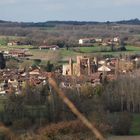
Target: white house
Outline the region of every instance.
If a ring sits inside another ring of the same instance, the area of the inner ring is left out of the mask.
[[[79,39],[79,45],[90,44],[96,43],[94,42],[101,43],[103,41],[102,38],[82,38],[84,39]]]
[[[119,42],[119,37],[114,37],[113,40],[115,42]]]
[[[95,38],[95,41],[99,43],[101,43],[103,41],[102,38]]]
[[[91,41],[88,39],[79,39],[79,44],[82,45],[86,43],[89,43]]]
[[[50,45],[52,46],[39,46],[39,48],[40,50],[45,49],[55,50],[59,49],[59,46],[55,45]]]

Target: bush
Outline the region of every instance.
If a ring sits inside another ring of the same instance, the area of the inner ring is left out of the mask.
[[[1,124],[0,125],[0,140],[14,140],[12,139],[16,140],[16,138],[13,132],[8,128]]]
[[[87,129],[80,121],[76,120],[75,121],[63,122],[58,123],[56,124],[52,124],[43,128],[39,130],[39,133],[44,135],[48,137],[53,137],[59,134],[65,134],[72,133],[85,132]]]
[[[93,112],[88,116],[90,117],[88,117],[91,122],[95,124],[93,125],[97,126],[95,127],[99,129],[97,130],[101,130],[99,131],[103,133],[103,134],[110,133],[112,131],[112,127],[110,123],[109,123],[107,119],[109,119],[107,117],[107,113],[106,113],[103,111],[100,112],[96,111],[97,112]]]
[[[111,120],[112,129],[112,133],[118,135],[128,135],[130,131],[132,122],[132,117],[129,113],[124,112],[118,113],[113,114],[112,118],[113,116],[113,118],[108,119]]]
[[[24,119],[17,120],[13,122],[13,128],[16,129],[26,129],[30,127],[32,126],[30,125],[32,125],[30,120],[28,118],[24,118]]]

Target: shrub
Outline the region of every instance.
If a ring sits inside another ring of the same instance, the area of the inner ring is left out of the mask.
[[[87,129],[85,127],[80,121],[76,120],[75,121],[63,122],[58,123],[56,124],[52,124],[43,128],[39,130],[39,133],[44,135],[48,137],[54,137],[56,135],[61,134],[76,133],[81,132],[85,132]]]
[[[99,131],[100,129],[100,132],[104,133],[102,134],[110,133],[112,131],[112,127],[110,123],[109,123],[107,119],[108,119],[107,115],[103,110],[99,112],[95,111],[97,112],[93,112],[88,116],[90,117],[88,117],[91,122],[93,122],[98,129]]]
[[[16,138],[13,132],[8,128],[1,124],[0,125],[0,140],[14,140],[12,139],[16,140]]]
[[[111,120],[112,128],[112,133],[118,135],[128,135],[130,131],[131,127],[132,120],[132,116],[128,113],[124,112],[120,112],[122,113],[117,113],[113,114],[112,119],[111,118],[108,120]]]
[[[27,118],[23,118],[25,119],[20,119],[13,122],[13,128],[16,129],[26,129],[30,127],[32,126],[30,125],[32,125],[30,120]]]

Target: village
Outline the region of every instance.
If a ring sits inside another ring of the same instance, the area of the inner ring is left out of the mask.
[[[0,71],[1,75],[0,80],[1,78],[0,87],[0,95],[4,95],[12,93],[21,94],[24,87],[27,83],[36,86],[38,85],[47,83],[47,79],[51,76],[55,78],[59,77],[61,81],[59,86],[62,88],[73,88],[71,87],[76,86],[78,87],[83,84],[89,84],[93,86],[93,87],[97,85],[102,84],[106,81],[114,80],[115,79],[121,74],[127,74],[132,72],[137,69],[138,69],[140,60],[139,56],[130,56],[124,55],[124,56],[104,58],[95,56],[94,55],[90,56],[82,55],[77,56],[75,60],[73,60],[70,56],[67,62],[69,64],[62,64],[62,66],[54,71],[50,72],[45,71],[40,68],[40,66],[36,66],[34,67],[30,66],[27,72],[24,68],[22,69],[1,69]],[[2,51],[3,55],[5,59],[9,59],[13,58],[25,60],[30,56],[32,56],[28,49],[14,49],[7,51]],[[55,52],[59,47],[55,45],[51,45],[53,46],[41,46],[39,47],[39,51],[43,49],[49,49]],[[94,39],[89,39],[81,39],[79,40],[79,44],[84,45]],[[119,43],[119,41],[118,37],[113,39],[111,42],[114,42]],[[72,84],[73,78],[75,79],[76,83]],[[14,45],[16,44],[10,43],[7,44],[10,45]],[[103,40],[99,39],[96,41],[103,42],[101,41]]]
[[[101,38],[85,38],[79,39],[79,44],[82,45],[92,45],[94,43],[99,43],[99,44],[104,46],[111,45],[113,43],[117,45],[119,45],[120,41],[121,41],[119,36],[116,36],[112,38],[103,38],[105,39]]]
[[[129,112],[140,112],[139,97],[139,86],[137,80],[139,76],[140,61],[139,48],[134,46],[127,45],[127,39],[123,39],[118,36],[108,38],[94,37],[81,38],[77,39],[76,47],[68,46],[66,44],[60,45],[56,43],[50,45],[45,42],[35,46],[31,45],[24,45],[18,41],[14,40],[10,41],[4,46],[1,45],[0,54],[0,114],[1,112],[0,120],[6,125],[12,127],[13,130],[19,127],[21,131],[25,130],[25,134],[31,126],[34,127],[39,128],[48,123],[50,125],[51,123],[58,122],[58,125],[65,120],[70,120],[66,124],[77,120],[59,97],[53,87],[49,82],[50,78],[54,80],[58,86],[58,87],[76,106],[84,115],[90,117],[94,111],[98,118],[102,121],[100,113],[104,113],[103,118],[104,116],[103,125],[108,129],[100,128],[104,131],[113,131],[110,133],[117,133],[118,129],[114,124],[115,119],[122,119],[124,123],[118,121],[117,127],[121,126],[120,133],[126,130],[123,134],[126,134],[128,129],[133,132],[135,130],[131,127],[124,128],[126,124],[130,124],[132,121],[130,121],[125,118],[121,118],[120,111],[124,117],[126,109]],[[104,120],[110,121],[112,119],[108,119],[108,115],[114,118],[113,123],[107,124]],[[131,118],[131,117],[128,113],[125,117]],[[132,123],[135,123],[135,117]],[[133,94],[134,89],[136,89],[135,93]],[[136,99],[136,103],[132,102]],[[60,124],[61,128],[64,125]],[[54,129],[52,133],[55,133]],[[124,92],[129,91],[131,92]],[[64,128],[65,130],[65,123]]]

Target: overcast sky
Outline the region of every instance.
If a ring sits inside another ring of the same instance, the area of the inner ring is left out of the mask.
[[[0,19],[2,20],[15,21],[20,21],[39,22],[53,20],[69,20],[88,21],[108,21],[125,20],[129,19],[140,18],[140,0],[0,0]]]

